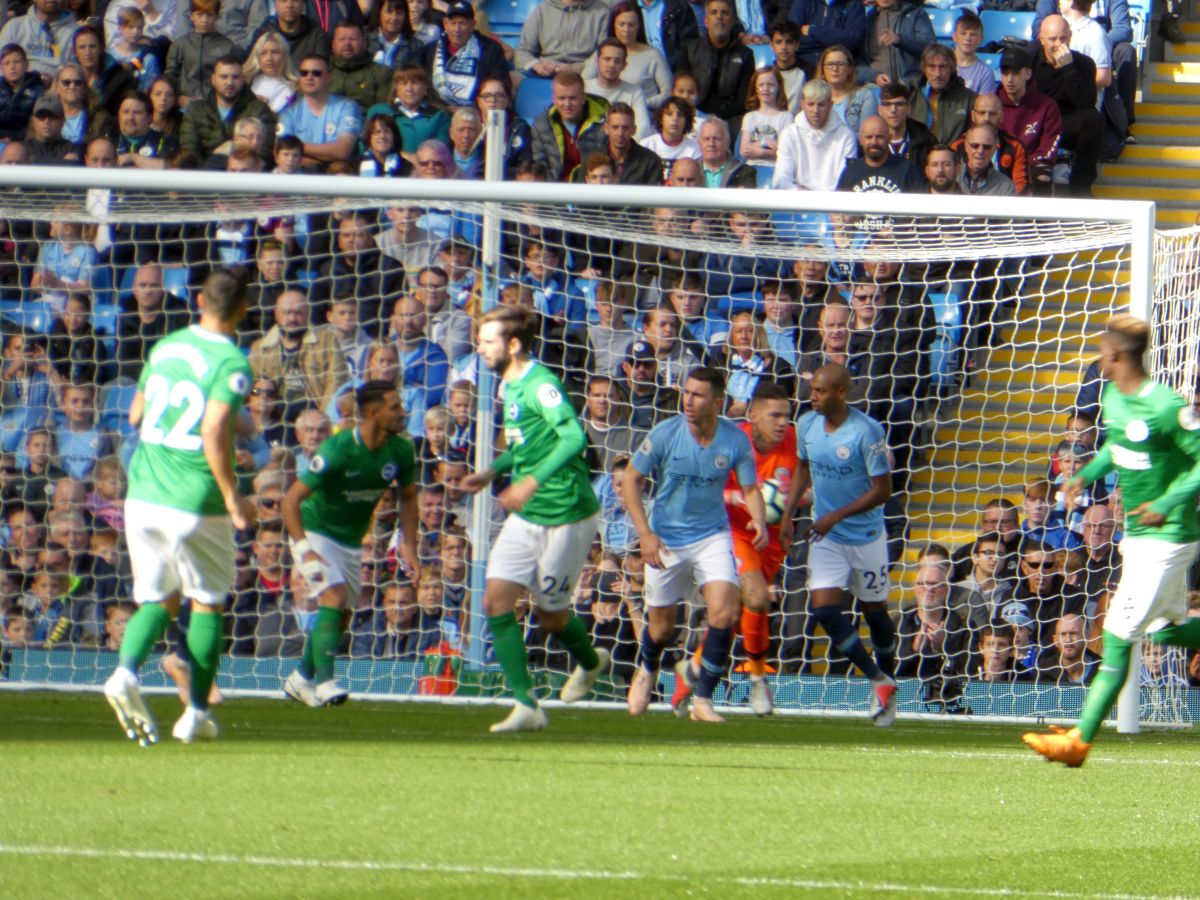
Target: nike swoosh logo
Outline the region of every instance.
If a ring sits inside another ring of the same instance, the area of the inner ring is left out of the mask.
[[[346,473],[346,477],[357,477],[362,473],[358,471],[349,471]]]

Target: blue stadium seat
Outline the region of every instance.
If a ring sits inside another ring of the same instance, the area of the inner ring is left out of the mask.
[[[980,60],[986,63],[991,70],[998,82],[1000,76],[1000,62],[1001,54],[997,53],[978,53],[977,56]]]
[[[756,69],[769,68],[775,65],[775,55],[769,44],[751,44],[750,48],[754,56]]]
[[[517,115],[531,123],[551,104],[552,79],[533,77],[526,77],[517,88],[514,104],[514,109]]]
[[[125,438],[136,430],[128,423],[128,415],[138,386],[132,379],[121,377],[114,380],[101,389],[98,406],[100,411],[99,418],[100,426]]]
[[[522,25],[532,11],[538,4],[539,0],[484,0],[479,5],[479,9],[486,13],[491,29],[498,34],[507,35],[519,35]]]
[[[949,44],[956,23],[961,13],[959,9],[955,8],[945,9],[926,6],[924,9],[932,24],[935,37],[939,42]]]
[[[0,317],[28,332],[45,334],[49,332],[54,324],[55,318],[53,311],[49,305],[43,301],[35,300],[20,301],[16,300],[0,300]]]
[[[92,324],[95,332],[102,335],[116,335],[118,326],[119,308],[116,304],[106,303],[94,305],[92,313]]]
[[[1032,12],[1011,12],[995,10],[984,10],[979,14],[983,27],[983,44],[1002,41],[1007,37],[1027,41],[1032,39],[1032,28],[1036,13]]]
[[[964,368],[966,325],[965,302],[970,293],[969,286],[950,283],[945,292],[927,293],[927,299],[937,321],[936,336],[929,350],[930,358],[929,370],[934,386],[940,390],[954,388],[960,384]]]
[[[184,267],[163,267],[163,281],[165,293],[188,303],[190,299],[190,293],[188,285],[188,269]]]

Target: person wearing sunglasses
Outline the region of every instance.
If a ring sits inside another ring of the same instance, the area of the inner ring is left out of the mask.
[[[299,62],[300,97],[279,116],[280,135],[293,135],[303,142],[303,164],[307,167],[323,167],[329,162],[349,159],[356,147],[362,128],[362,116],[357,105],[347,98],[331,93],[331,64],[327,57],[310,53]]]

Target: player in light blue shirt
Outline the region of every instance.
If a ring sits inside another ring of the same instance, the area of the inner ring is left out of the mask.
[[[797,446],[801,495],[812,485],[814,521],[809,529],[810,547],[808,563],[811,612],[835,646],[872,681],[870,717],[879,726],[889,726],[895,718],[895,629],[887,609],[890,567],[882,506],[891,495],[890,466],[884,430],[878,422],[848,405],[845,398],[852,380],[845,366],[830,363],[814,371],[811,383],[812,411],[802,416],[797,425]],[[860,641],[853,618],[843,609],[842,594],[847,588],[855,595],[870,630],[874,660]]]
[[[318,54],[306,56],[299,64],[301,95],[279,115],[277,131],[279,135],[293,135],[304,143],[304,165],[323,165],[336,159],[347,159],[356,147],[362,128],[362,118],[357,104],[347,98],[330,93],[331,69],[328,59]]]
[[[661,656],[676,627],[676,605],[698,587],[706,604],[708,625],[690,718],[700,721],[721,722],[712,705],[713,691],[728,668],[735,624],[740,613],[740,591],[728,518],[724,505],[724,489],[732,470],[744,492],[757,548],[767,543],[764,505],[758,489],[754,451],[744,432],[718,415],[724,400],[724,375],[716,369],[701,366],[688,373],[682,389],[683,414],[662,422],[652,430],[632,460],[621,488],[626,507],[636,526],[646,567],[644,597],[648,620],[642,632],[637,668],[628,696],[630,715],[641,715],[649,705],[656,686]],[[642,493],[646,479],[655,479],[654,511],[647,518]]]

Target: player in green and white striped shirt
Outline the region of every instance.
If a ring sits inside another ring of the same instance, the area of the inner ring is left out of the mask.
[[[415,584],[420,575],[417,549],[418,511],[415,450],[412,441],[402,435],[405,421],[404,409],[394,383],[369,380],[355,391],[360,424],[322,441],[307,470],[290,488],[282,503],[282,513],[291,541],[292,555],[318,600],[317,621],[307,638],[302,663],[285,679],[284,690],[288,696],[311,707],[342,704],[349,697],[334,678],[333,665],[341,635],[344,610],[358,602],[361,543],[370,526],[377,502],[391,484],[398,484],[401,502],[402,556]]]
[[[233,431],[235,416],[250,392],[252,369],[232,338],[248,307],[244,280],[220,267],[207,277],[197,299],[201,314],[199,324],[172,333],[155,344],[143,370],[130,413],[130,423],[139,428],[139,443],[131,462],[125,514],[127,543],[133,569],[133,591],[140,610],[129,621],[120,651],[120,665],[105,684],[105,693],[128,737],[146,746],[157,741],[157,727],[140,697],[138,671],[152,647],[162,638],[171,617],[177,614],[182,596],[192,604],[187,646],[192,658],[190,704],[172,731],[180,741],[217,737],[217,728],[208,711],[208,695],[216,673],[222,641],[222,609],[235,577],[234,530],[251,526],[254,507],[238,493],[234,467]]]
[[[1076,767],[1084,763],[1096,732],[1111,709],[1129,673],[1131,649],[1147,635],[1153,642],[1200,649],[1200,620],[1186,617],[1186,577],[1200,543],[1200,519],[1197,514],[1197,500],[1200,495],[1200,420],[1189,405],[1168,388],[1149,379],[1142,362],[1152,337],[1149,324],[1128,314],[1111,318],[1099,342],[1101,375],[1107,383],[1101,399],[1107,440],[1098,456],[1065,485],[1068,509],[1081,489],[1116,469],[1127,514],[1121,547],[1123,577],[1110,600],[1104,622],[1102,665],[1088,691],[1078,726],[1066,732],[1025,734],[1024,743],[1048,759]]]
[[[528,590],[540,625],[570,652],[577,664],[560,695],[566,703],[586,697],[610,661],[607,651],[593,649],[587,627],[570,609],[575,585],[598,529],[599,508],[584,455],[588,439],[556,375],[527,354],[537,332],[535,315],[525,308],[504,306],[489,311],[482,317],[478,340],[479,353],[487,366],[500,376],[507,448],[488,470],[465,477],[463,487],[473,493],[487,486],[497,475],[512,472],[512,483],[497,498],[509,514],[489,554],[483,605],[494,640],[495,652],[515,701],[511,715],[491,727],[492,732],[539,730],[547,725],[546,715],[532,695],[524,637],[513,612],[518,598]]]

